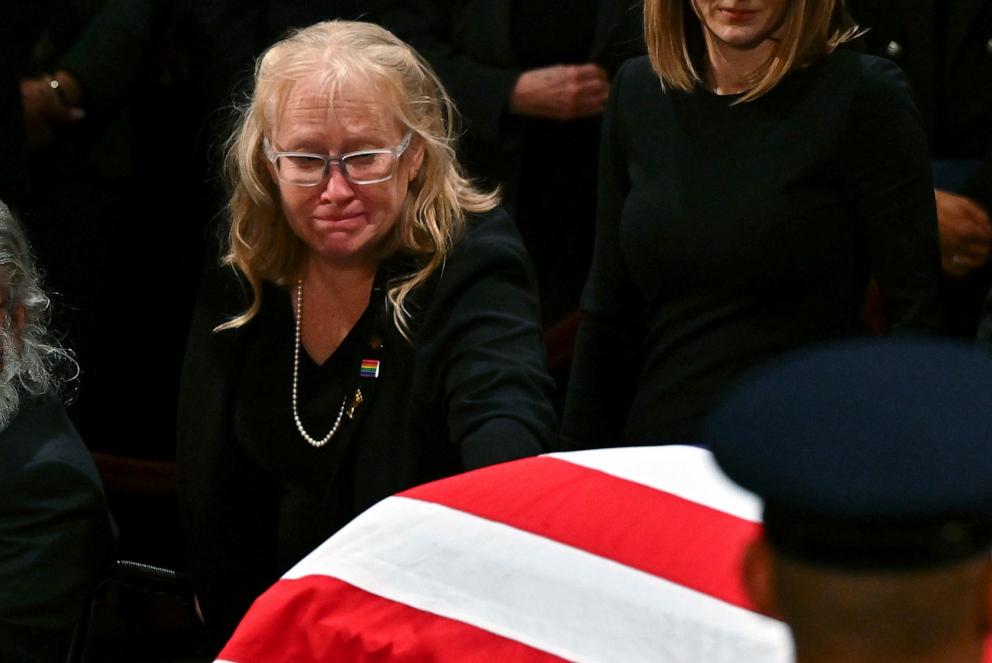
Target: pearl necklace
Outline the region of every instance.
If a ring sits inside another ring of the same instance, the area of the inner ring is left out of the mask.
[[[302,280],[298,280],[297,293],[294,355],[292,385],[292,412],[297,430],[307,443],[316,448],[320,448],[327,444],[337,431],[341,423],[347,400],[347,394],[343,399],[334,424],[326,436],[319,440],[309,435],[305,430],[298,411],[298,383],[299,361],[301,342],[302,318],[303,289]]]

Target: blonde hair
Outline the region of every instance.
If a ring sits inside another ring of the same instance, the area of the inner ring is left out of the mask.
[[[790,0],[783,26],[782,37],[765,63],[749,76],[745,82],[744,95],[737,101],[744,102],[755,100],[770,91],[791,71],[805,67],[861,34],[859,29],[845,12],[843,0]],[[703,81],[700,69],[703,45],[702,34],[703,26],[690,4],[693,0],[644,0],[644,26],[646,46],[652,67],[666,86],[689,92]]]
[[[278,185],[272,180],[262,142],[270,134],[292,89],[300,81],[316,81],[330,101],[337,91],[355,83],[384,96],[383,106],[423,145],[423,161],[401,207],[389,246],[418,258],[418,270],[388,283],[387,296],[397,328],[409,341],[409,315],[404,305],[408,296],[442,266],[464,228],[465,214],[488,211],[499,203],[498,193],[477,190],[462,172],[455,156],[455,107],[435,73],[413,49],[385,29],[367,22],[327,21],[301,29],[269,48],[256,65],[254,93],[242,111],[240,124],[228,142],[227,174],[233,189],[228,208],[230,221],[229,246],[222,263],[238,268],[245,275],[253,291],[253,302],[244,313],[217,327],[216,331],[243,326],[257,314],[261,305],[261,281],[267,280],[286,287],[301,270],[307,248],[287,224],[279,199]]]

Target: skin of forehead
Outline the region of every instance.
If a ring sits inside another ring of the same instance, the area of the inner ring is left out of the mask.
[[[403,129],[399,122],[391,117],[387,110],[390,104],[387,95],[379,91],[362,86],[352,89],[340,89],[330,98],[323,88],[308,80],[295,85],[290,90],[278,116],[273,132],[275,141],[289,137],[310,136],[320,132],[320,127],[335,127],[348,137],[368,137],[379,142],[398,141]]]

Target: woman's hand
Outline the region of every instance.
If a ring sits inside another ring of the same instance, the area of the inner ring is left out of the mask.
[[[951,276],[962,277],[986,263],[992,249],[992,223],[987,212],[970,198],[938,189],[935,191],[943,270]]]

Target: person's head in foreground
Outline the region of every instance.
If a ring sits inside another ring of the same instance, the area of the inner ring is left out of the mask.
[[[50,311],[50,300],[40,287],[39,278],[23,229],[8,208],[0,201],[0,366],[0,430],[4,429],[17,413],[24,398],[42,395],[58,388],[64,376],[75,372],[75,363],[67,352],[49,338],[46,325]]]
[[[252,308],[230,325],[243,325],[258,311],[261,279],[287,286],[300,279],[307,268],[320,263],[374,273],[382,260],[399,253],[415,257],[416,269],[391,285],[388,294],[398,328],[405,330],[407,319],[403,304],[408,294],[442,264],[462,231],[466,212],[482,212],[496,206],[496,196],[476,191],[462,175],[454,155],[453,105],[434,73],[410,47],[380,26],[361,22],[329,21],[301,29],[268,49],[257,65],[254,93],[230,145],[228,164],[232,184],[230,244],[226,261],[243,271],[256,293]]]
[[[758,609],[786,622],[792,630],[798,662],[980,661],[992,621],[992,452],[992,354],[967,346],[920,340],[877,340],[844,343],[796,354],[760,371],[733,393],[710,418],[705,437],[722,469],[736,482],[764,498],[764,534],[750,547],[744,563],[745,586]]]

